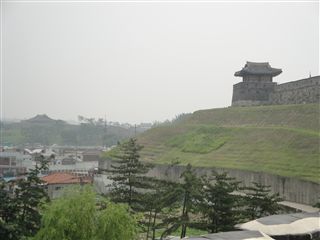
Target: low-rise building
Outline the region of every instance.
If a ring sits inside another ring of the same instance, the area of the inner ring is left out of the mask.
[[[3,151],[5,152],[0,152],[0,176],[5,177],[11,177],[24,174],[30,169],[34,168],[35,163],[32,161],[32,157],[30,155],[19,152]]]
[[[196,237],[191,237],[185,239],[194,240],[270,240],[274,239],[270,237],[263,233],[259,231],[231,231],[229,232],[223,232],[212,234],[207,234],[202,236]]]
[[[246,223],[240,224],[236,227],[243,230],[260,231],[268,235],[277,240],[299,240],[320,239],[320,216],[318,211],[313,213],[299,213],[289,214],[273,215],[257,219]]]
[[[98,150],[87,150],[82,153],[83,159],[83,161],[99,161],[102,153],[102,151]]]
[[[48,194],[51,199],[59,197],[63,194],[63,189],[70,186],[88,184],[92,184],[92,177],[88,176],[78,176],[74,174],[63,172],[58,172],[47,175],[41,178],[44,182]]]
[[[77,160],[73,157],[66,157],[62,159],[61,162],[62,165],[72,165],[76,164]]]

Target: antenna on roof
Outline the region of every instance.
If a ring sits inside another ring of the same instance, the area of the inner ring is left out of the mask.
[[[311,78],[311,70],[309,73],[309,78]]]

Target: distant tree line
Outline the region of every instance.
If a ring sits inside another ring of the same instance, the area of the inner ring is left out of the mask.
[[[78,118],[79,125],[72,124],[59,120],[55,120],[51,119],[45,115],[45,120],[39,121],[37,117],[19,122],[0,122],[1,128],[3,132],[3,145],[20,145],[31,144],[51,145],[53,144],[75,146],[105,146],[109,147],[117,144],[117,142],[127,139],[152,127],[173,124],[181,122],[188,118],[192,114],[188,113],[183,113],[176,116],[171,120],[167,120],[162,122],[146,123],[142,123],[135,125],[127,123],[122,123],[111,121],[101,118],[86,117],[79,115]]]
[[[48,118],[48,120],[42,122],[29,120],[18,122],[1,122],[1,128],[3,136],[3,145],[23,145],[27,144],[31,145],[35,144],[48,145],[56,144],[60,145],[79,146],[105,146],[109,147],[117,144],[117,142],[132,137],[137,133],[144,131],[149,128],[152,124],[140,124],[136,126],[128,124],[123,124],[115,122],[107,122],[101,118],[98,119],[79,116],[79,125],[69,124],[63,121],[59,121]]]

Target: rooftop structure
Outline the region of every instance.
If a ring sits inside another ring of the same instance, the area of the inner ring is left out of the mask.
[[[61,196],[64,188],[70,186],[78,184],[90,184],[92,183],[92,179],[91,177],[83,176],[78,176],[70,173],[58,172],[57,173],[53,173],[48,175],[41,178],[46,184],[46,189],[48,194],[50,198],[56,198]]]
[[[191,237],[187,239],[194,240],[270,240],[274,239],[270,237],[263,233],[259,231],[233,231],[229,232],[224,232],[212,234],[208,234],[200,237]]]
[[[272,68],[268,62],[256,63],[258,62],[247,62],[243,68],[239,71],[235,72],[234,76],[242,77],[243,81],[234,85],[233,88],[232,106],[260,105],[264,105],[269,103],[270,94],[273,92],[276,85],[273,81],[273,77],[278,75],[283,71],[280,69]]]
[[[70,184],[87,183],[91,183],[91,178],[85,177],[86,178],[78,176],[77,176],[70,173],[60,172],[62,173],[56,172],[58,173],[53,173],[46,176],[42,177],[42,180],[48,184]]]
[[[239,71],[235,72],[235,77],[242,77],[243,81],[233,85],[233,89],[232,106],[249,106],[266,105],[289,104],[294,104],[317,103],[320,101],[319,86],[320,88],[320,76],[311,77],[297,81],[293,81],[282,84],[273,83],[273,77],[275,77],[282,73],[282,69],[271,67],[268,62],[246,62],[245,66]]]
[[[320,220],[319,211],[314,213],[299,213],[291,214],[273,215],[254,220],[243,224],[238,225],[239,228],[245,230],[257,231],[261,231],[270,236],[277,239],[313,239],[313,237],[319,237],[320,233],[320,226],[319,224]],[[304,236],[310,237],[312,238],[304,238]]]
[[[39,123],[43,124],[54,123],[65,123],[64,121],[60,120],[55,120],[49,117],[45,114],[39,114],[34,117],[26,120],[24,120],[24,122],[33,123]]]
[[[99,161],[100,159],[100,157],[102,153],[102,151],[98,150],[87,150],[82,153],[83,159],[84,162],[89,161]]]
[[[34,168],[34,163],[31,156],[27,154],[24,154],[20,152],[12,152],[8,151],[10,152],[0,152],[0,176],[6,176],[4,177],[12,176],[21,175],[26,173],[28,169],[30,169]]]
[[[272,68],[268,62],[264,62],[260,63],[256,62],[247,62],[243,68],[241,69],[243,70],[238,71],[233,75],[241,77],[250,76],[269,76],[274,77],[282,73],[282,69]]]

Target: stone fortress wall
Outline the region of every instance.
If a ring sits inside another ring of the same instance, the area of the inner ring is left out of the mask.
[[[270,94],[273,93],[276,85],[276,83],[272,82],[239,82],[233,86],[233,92],[232,105],[235,106],[249,106],[266,105],[270,104],[269,102]]]
[[[320,103],[320,76],[311,77],[286,83],[280,84],[273,82],[273,77],[275,77],[282,73],[282,69],[272,68],[268,62],[256,63],[258,62],[247,62],[243,68],[234,74],[237,77],[242,77],[242,81],[233,86],[232,106],[246,106],[269,105],[282,105],[293,104],[316,103]]]
[[[276,85],[273,92],[270,93],[270,104],[295,104],[316,103],[320,103],[320,76],[316,76],[305,79],[294,81],[282,84]]]

